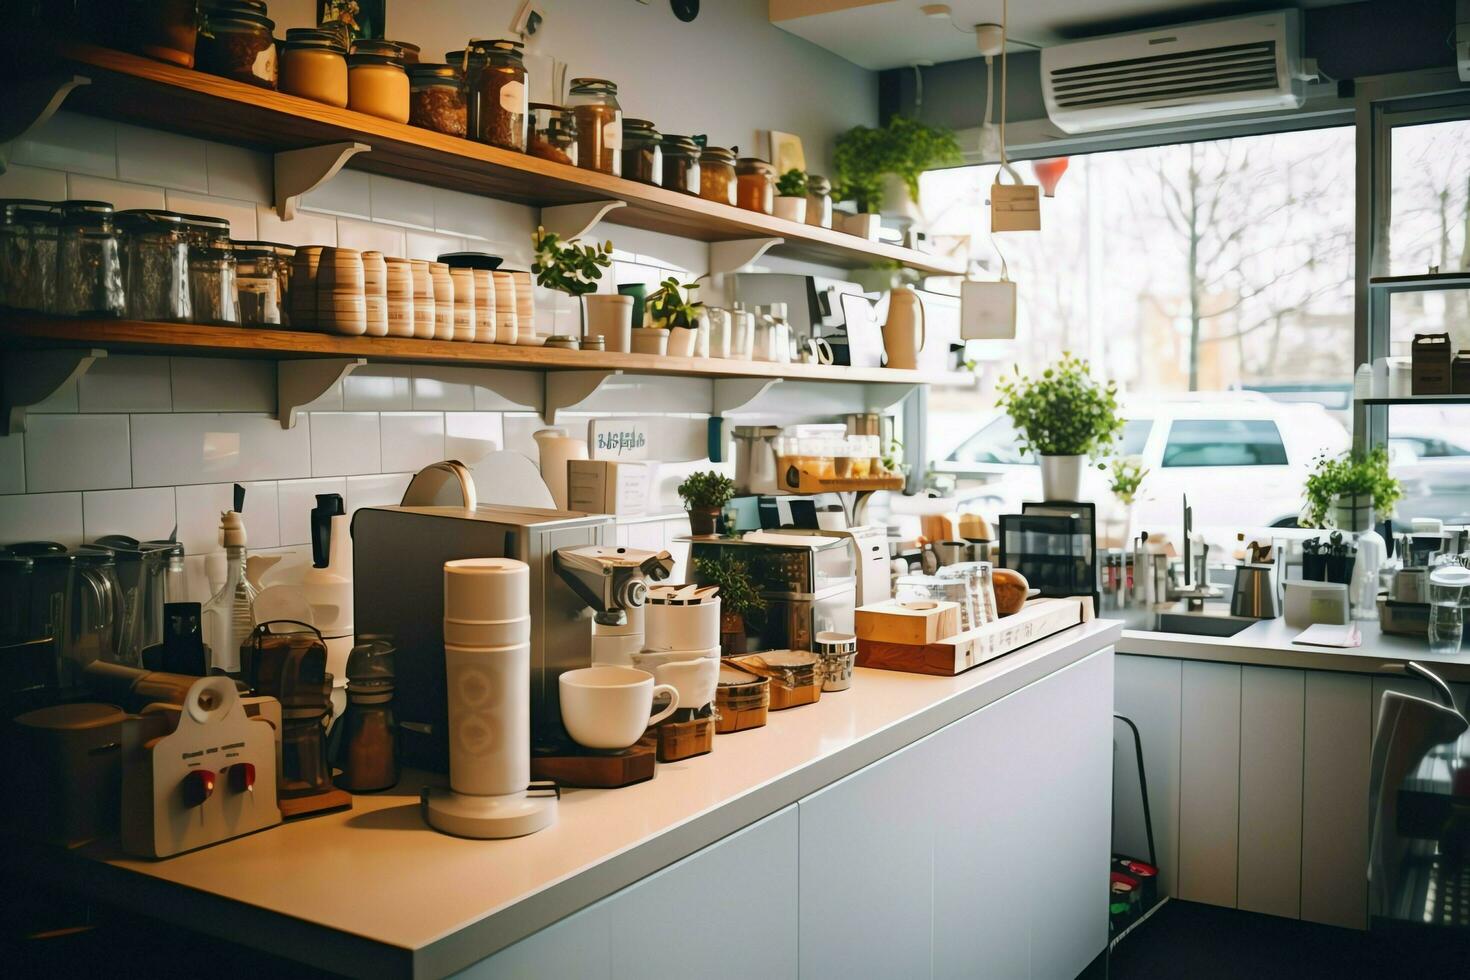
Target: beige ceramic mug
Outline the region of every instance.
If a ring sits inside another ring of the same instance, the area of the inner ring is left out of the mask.
[[[679,704],[679,690],[670,684],[654,684],[654,676],[646,671],[624,666],[601,665],[568,671],[560,675],[559,686],[562,721],[572,739],[586,748],[606,750],[624,749],[636,743],[648,727],[658,724],[674,712]],[[656,715],[650,718],[654,697],[660,694],[668,695],[671,703]]]

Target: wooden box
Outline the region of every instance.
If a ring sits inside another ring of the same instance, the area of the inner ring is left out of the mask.
[[[1470,350],[1461,349],[1457,354],[1452,364],[1452,394],[1470,394]]]
[[[1453,393],[1452,372],[1452,347],[1448,333],[1415,334],[1411,349],[1412,391],[1413,396],[1430,395],[1445,395]]]
[[[858,638],[857,666],[943,676],[953,676],[1065,629],[1094,619],[1091,597],[1041,598],[1028,601],[1018,613],[954,636],[923,644],[903,644]]]
[[[958,634],[960,628],[960,611],[958,603],[945,601],[917,600],[904,602],[892,601],[857,608],[855,615],[855,633],[860,640],[921,646]]]

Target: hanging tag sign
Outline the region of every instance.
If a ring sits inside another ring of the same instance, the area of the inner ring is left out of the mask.
[[[1007,165],[1001,168],[991,189],[991,232],[1039,231],[1041,227],[1040,214],[1040,195],[1038,186],[1024,184],[1014,170]],[[1016,183],[1007,185],[1001,181],[1007,171]]]

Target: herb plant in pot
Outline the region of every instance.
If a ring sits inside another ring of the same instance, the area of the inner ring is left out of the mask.
[[[1356,533],[1372,530],[1377,518],[1390,517],[1394,506],[1403,495],[1401,483],[1390,475],[1387,449],[1380,446],[1366,452],[1350,452],[1337,457],[1320,456],[1305,485],[1305,501],[1300,521],[1303,526],[1329,528]]]
[[[715,534],[717,520],[723,508],[735,495],[734,483],[730,478],[716,471],[693,472],[678,486],[677,491],[688,511],[692,536]]]
[[[894,115],[883,128],[856,127],[838,136],[833,159],[837,199],[854,201],[859,213],[843,219],[842,228],[849,233],[876,240],[880,223],[878,213],[892,210],[910,222],[922,216],[918,208],[920,175],[927,170],[963,162],[958,142],[952,130]],[[885,201],[895,206],[885,209]]]
[[[1096,458],[1112,446],[1124,427],[1118,412],[1116,383],[1102,383],[1092,378],[1088,362],[1064,351],[1062,359],[1035,378],[1022,375],[1017,365],[1012,376],[1003,377],[998,383],[999,407],[1006,412],[1023,441],[1020,450],[1039,456],[1044,499],[1076,501],[1080,495],[1081,472],[1084,458]]]
[[[564,241],[557,235],[538,226],[533,238],[535,257],[532,267],[538,285],[565,293],[582,301],[579,307],[584,323],[583,336],[603,336],[606,351],[629,351],[633,297],[615,294],[600,294],[596,292],[603,273],[611,264],[612,242],[583,246],[576,241]]]
[[[774,216],[800,223],[805,223],[807,204],[808,182],[807,174],[802,170],[794,168],[779,176],[776,186],[777,195],[774,201]]]
[[[703,304],[693,299],[694,291],[699,288],[697,282],[680,284],[676,278],[670,277],[662,282],[659,288],[648,296],[645,304],[646,318],[653,331],[666,336],[665,350],[648,352],[665,353],[671,356],[692,357],[698,353],[700,329],[703,315]],[[704,347],[708,353],[708,340],[706,335]]]
[[[695,559],[696,575],[703,584],[718,585],[721,604],[721,653],[726,656],[746,653],[746,623],[753,620],[757,622],[767,608],[746,561],[722,548],[719,555]]]

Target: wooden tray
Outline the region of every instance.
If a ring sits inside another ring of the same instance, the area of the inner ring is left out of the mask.
[[[858,638],[857,666],[943,676],[953,676],[1046,637],[1094,618],[1091,597],[1070,598],[1039,598],[1028,601],[1018,613],[955,636],[922,645],[903,644]]]
[[[652,779],[655,773],[656,748],[646,739],[627,749],[616,752],[595,752],[574,746],[555,750],[549,754],[533,754],[531,760],[531,774],[533,779],[549,779],[562,786],[586,788],[617,788]]]

